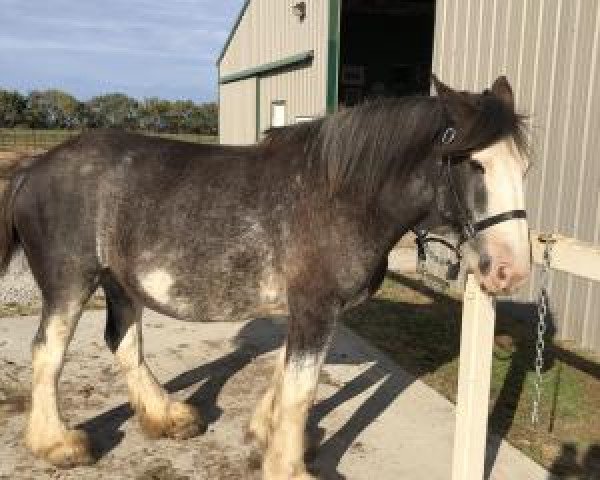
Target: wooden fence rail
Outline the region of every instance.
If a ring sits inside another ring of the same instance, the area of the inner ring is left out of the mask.
[[[15,128],[13,129],[0,129],[0,151],[44,150],[51,148],[80,133],[80,130],[59,130],[25,129]],[[171,133],[139,132],[147,135],[180,140],[197,143],[216,143],[218,137],[214,136],[185,133]]]

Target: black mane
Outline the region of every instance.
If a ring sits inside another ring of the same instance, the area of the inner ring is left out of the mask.
[[[519,149],[523,151],[527,149],[524,120],[494,95],[486,91],[482,94],[469,94],[469,101],[473,108],[465,118],[459,118],[449,112],[449,106],[442,103],[438,97],[419,96],[399,98],[374,99],[352,108],[346,108],[325,117],[309,122],[268,130],[266,137],[260,145],[266,148],[286,144],[301,145],[309,163],[325,183],[328,191],[331,195],[348,188],[359,190],[369,198],[378,191],[393,169],[398,169],[400,174],[408,174],[414,166],[430,158],[432,153],[440,155],[466,156],[475,151],[486,147],[505,137],[512,137]],[[449,145],[441,145],[441,135],[449,125],[457,129],[456,141]]]

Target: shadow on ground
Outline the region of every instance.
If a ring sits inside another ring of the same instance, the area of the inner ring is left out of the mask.
[[[311,464],[327,479],[343,479],[338,469],[341,459],[363,431],[376,420],[411,382],[409,377],[399,377],[377,363],[344,385],[328,398],[315,405],[309,420],[309,431],[312,437],[321,438],[323,433],[318,423],[333,410],[383,380],[375,391],[354,413],[347,423],[320,445],[317,455],[310,457]],[[375,316],[439,318],[439,310],[445,312],[446,324],[433,324],[428,333],[414,349],[392,357],[412,374],[418,377],[434,371],[457,357],[459,350],[460,322],[460,302],[429,289],[410,277],[389,273],[390,278],[431,298],[433,302],[426,305],[389,301],[376,298],[351,313],[346,322],[351,326],[356,318],[363,317],[365,321]],[[220,392],[229,379],[260,355],[270,352],[279,347],[284,337],[283,324],[267,319],[257,319],[245,325],[236,338],[236,349],[213,361],[185,372],[169,380],[165,385],[168,391],[175,392],[197,384],[201,385],[187,400],[200,409],[209,424],[217,422],[222,413],[217,403]],[[525,385],[526,374],[534,359],[534,350],[531,343],[533,322],[524,322],[515,330],[515,322],[498,321],[497,336],[510,335],[514,340],[513,356],[505,382],[497,396],[490,417],[491,430],[497,438],[488,445],[486,468],[488,477],[497,455],[501,438],[505,438],[513,423],[518,401]],[[123,404],[97,416],[81,425],[91,436],[100,457],[119,444],[123,436],[120,428],[133,413],[127,404]],[[586,480],[600,478],[600,445],[592,445],[581,461],[573,445],[563,444],[561,453],[552,468],[555,473],[573,475]],[[548,348],[545,363],[549,367],[557,356],[600,379],[600,367],[559,348]],[[505,302],[499,306],[499,319],[507,310],[516,318],[532,318],[532,305],[523,305]],[[349,359],[335,352],[335,347],[327,363],[349,363]],[[402,355],[420,355],[419,361],[403,364]],[[553,331],[551,327],[546,336],[547,344],[552,344]],[[376,323],[377,334],[386,335],[386,330]],[[442,348],[426,349],[433,342]]]

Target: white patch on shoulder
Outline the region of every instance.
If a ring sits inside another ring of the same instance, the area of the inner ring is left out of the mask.
[[[171,275],[166,271],[162,269],[158,269],[148,273],[142,274],[139,279],[142,288],[146,294],[147,294],[159,303],[166,305],[170,303],[171,298],[169,293],[174,281]]]

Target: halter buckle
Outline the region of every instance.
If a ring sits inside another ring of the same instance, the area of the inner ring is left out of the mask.
[[[463,225],[463,233],[464,235],[466,240],[468,240],[472,239],[476,236],[477,232],[476,228],[474,226],[471,222],[469,222]]]
[[[441,142],[444,145],[452,144],[456,137],[457,132],[455,128],[451,127],[447,127],[442,135]]]

